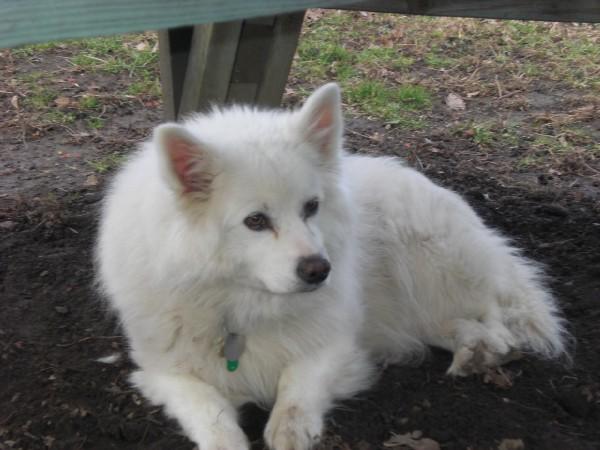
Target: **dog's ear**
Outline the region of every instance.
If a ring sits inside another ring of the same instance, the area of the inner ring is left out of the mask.
[[[301,132],[304,134],[305,138],[312,142],[320,152],[322,158],[329,160],[335,159],[339,153],[341,146],[343,130],[343,123],[341,107],[341,96],[339,86],[335,83],[329,83],[317,89],[309,98],[299,112]]]
[[[177,192],[181,194],[192,194],[197,197],[208,197],[213,179],[212,155],[209,149],[199,140],[181,125],[170,123],[157,127],[154,132],[154,142],[159,152],[162,172],[168,184]]]

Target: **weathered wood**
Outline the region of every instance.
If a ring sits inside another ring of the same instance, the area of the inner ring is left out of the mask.
[[[212,103],[249,103],[272,106],[276,106],[280,103],[301,30],[304,12],[283,15],[197,26],[193,28],[193,33],[186,43],[184,33],[186,29],[178,29],[160,33],[161,56],[161,73],[165,103],[166,118],[172,120],[193,111],[202,111]],[[179,37],[180,47],[174,46],[174,37]],[[177,83],[184,86],[179,90]]]
[[[343,6],[342,9],[421,15],[507,19],[579,22],[600,22],[600,0],[536,0],[532,1],[522,0],[368,0]]]
[[[231,102],[251,103],[268,106],[275,106],[279,104],[283,93],[295,51],[302,25],[303,13],[276,16],[270,19],[256,19],[245,21],[242,32],[229,93],[227,100]]]
[[[242,21],[233,21],[220,23],[195,26],[182,92],[182,97],[178,111],[178,116],[194,111],[202,110],[212,103],[221,103],[226,100],[236,54],[239,43]]]
[[[264,69],[263,75],[259,85],[256,100],[258,104],[270,106],[277,106],[280,104],[287,82],[289,74],[300,36],[304,17],[304,12],[300,13],[290,14],[278,16],[273,28],[273,33],[274,37],[270,45],[269,51]]]
[[[354,0],[100,0],[1,0],[0,5],[0,48],[11,47],[28,43],[45,42],[63,39],[87,37],[157,29],[165,29],[217,22],[239,20],[247,18],[277,15],[310,8],[328,6],[332,7],[352,2]]]
[[[160,77],[162,88],[165,115],[168,120],[174,120],[177,116],[179,109],[185,75],[187,67],[194,27],[183,27],[172,29],[159,31]]]

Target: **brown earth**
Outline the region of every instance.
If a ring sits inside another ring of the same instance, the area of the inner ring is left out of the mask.
[[[0,84],[0,278],[0,449],[75,449],[194,448],[159,409],[148,405],[126,382],[132,366],[126,359],[106,366],[95,359],[117,352],[123,355],[127,348],[118,326],[94,291],[91,255],[102,193],[111,172],[98,171],[96,161],[129,152],[161,119],[160,104],[145,98],[107,102],[103,129],[89,132],[78,117],[72,125],[38,125],[30,110],[13,108],[11,86]],[[446,449],[513,449],[505,439],[521,439],[525,449],[600,449],[600,218],[598,166],[587,166],[586,171],[523,170],[517,173],[507,169],[523,149],[495,147],[483,152],[470,138],[451,133],[446,126],[457,115],[444,107],[442,95],[428,120],[428,129],[409,133],[360,117],[348,119],[347,146],[350,151],[398,155],[443,185],[462,193],[485,219],[524,248],[527,255],[545,264],[554,289],[577,342],[571,367],[527,357],[486,376],[453,379],[444,375],[451,355],[437,350],[420,367],[388,367],[374,388],[343,404],[329,416],[323,449],[379,449],[392,433],[420,432]],[[39,61],[7,61],[0,66],[4,80],[34,68],[64,79],[64,95],[75,96],[93,83],[99,96],[125,90],[130,81],[126,76],[65,71],[62,59],[69,48],[49,51]],[[569,109],[561,100],[573,92],[556,93],[554,87],[539,85],[531,96],[549,101],[520,114]],[[242,416],[258,450],[266,413],[250,407]],[[498,115],[494,105],[482,98],[469,104],[468,115]],[[300,81],[291,80],[292,91]]]

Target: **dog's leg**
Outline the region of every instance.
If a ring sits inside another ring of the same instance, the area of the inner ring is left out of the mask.
[[[500,321],[490,320],[483,322],[477,320],[455,319],[447,323],[445,327],[444,339],[440,338],[437,344],[453,352],[453,359],[447,373],[451,375],[460,376],[483,372],[488,368],[498,366],[518,357],[516,341],[512,334]]]
[[[237,422],[235,409],[214,387],[190,375],[185,375],[139,371],[132,374],[132,380],[148,399],[156,404],[164,405],[167,414],[179,421],[186,435],[203,450],[245,450],[249,448],[247,439]]]
[[[333,346],[320,354],[293,363],[282,372],[278,387],[277,398],[265,431],[265,439],[269,447],[274,450],[309,450],[319,440],[323,425],[323,417],[336,398],[346,398],[367,387],[371,376],[371,367],[362,351],[347,345],[345,346]]]

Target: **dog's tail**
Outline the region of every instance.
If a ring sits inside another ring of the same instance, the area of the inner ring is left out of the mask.
[[[574,349],[574,340],[566,328],[566,322],[560,311],[554,298],[547,287],[545,278],[540,268],[536,265],[518,255],[513,256],[518,259],[515,269],[510,278],[510,285],[505,292],[506,296],[500,301],[501,307],[502,322],[511,333],[515,341],[515,347],[525,352],[529,351],[546,358],[563,358],[566,363],[570,362],[572,353]]]

